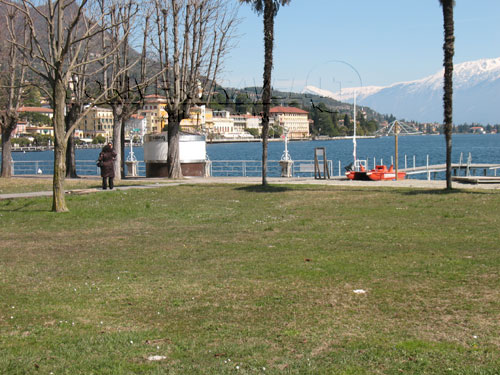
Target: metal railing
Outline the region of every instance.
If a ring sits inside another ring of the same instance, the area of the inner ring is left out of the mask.
[[[249,160],[214,160],[209,162],[209,175],[217,177],[261,177],[262,165],[261,161]],[[52,160],[36,161],[13,161],[13,175],[52,175],[54,166]],[[314,176],[314,160],[294,160],[292,173],[293,177],[310,177]],[[100,168],[96,166],[96,162],[92,160],[77,160],[76,163],[77,174],[83,176],[100,176]],[[269,160],[267,169],[269,177],[277,177],[281,176],[281,167],[278,160]],[[146,176],[146,166],[144,161],[138,161],[137,170],[138,176]],[[328,166],[331,175],[333,175],[333,161],[327,160]],[[322,162],[319,168],[323,168]]]
[[[207,160],[207,171],[210,176],[219,177],[260,177],[262,169],[262,161],[254,160]],[[38,160],[36,161],[13,161],[13,175],[53,175],[53,160]],[[428,154],[422,166],[417,166],[415,155],[410,166],[405,154],[404,159],[404,169],[407,174],[407,178],[413,177],[431,179],[431,175],[438,179],[437,173],[441,173],[445,170],[444,165],[432,165]],[[471,163],[471,155],[465,164],[462,157],[453,167],[459,173],[461,169],[466,175],[470,175],[472,169],[481,169],[488,170],[488,175],[497,176],[497,170],[500,169],[499,164],[477,165]],[[314,177],[314,160],[293,160],[292,177]],[[96,165],[95,160],[77,160],[76,164],[77,174],[83,176],[100,176],[100,170]],[[343,166],[340,160],[336,161],[334,165],[333,160],[327,160],[327,166],[331,176],[345,176]],[[278,160],[268,160],[268,167],[267,172],[269,177],[281,177],[281,167]],[[144,178],[146,174],[146,166],[144,161],[138,161],[137,168],[137,175]],[[372,158],[374,166],[376,164],[376,160]],[[323,170],[323,163],[318,166]],[[383,160],[380,160],[380,164],[384,164]],[[371,165],[365,168],[370,169]]]
[[[210,175],[216,177],[258,177],[262,176],[262,162],[254,160],[212,160],[210,167]],[[314,160],[293,160],[292,177],[310,177],[314,176]],[[281,177],[281,165],[279,164],[280,160],[268,160],[267,167],[267,173],[269,177]],[[331,175],[333,175],[333,161],[328,159],[327,164]],[[323,165],[321,162],[320,165],[322,171]]]
[[[35,161],[13,161],[13,175],[52,175],[54,171],[54,162],[51,160],[39,160]],[[76,170],[78,175],[85,176],[100,176],[100,168],[96,166],[96,161],[92,160],[76,160]],[[137,165],[138,175],[141,176],[145,176],[145,163],[141,161]]]

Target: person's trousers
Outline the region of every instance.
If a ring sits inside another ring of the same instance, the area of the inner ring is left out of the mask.
[[[102,180],[102,187],[103,189],[107,189],[108,185],[108,180],[109,182],[109,188],[112,189],[114,188],[113,179],[112,177],[103,177]]]

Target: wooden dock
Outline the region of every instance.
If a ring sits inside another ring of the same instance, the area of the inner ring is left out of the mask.
[[[459,183],[479,184],[496,184],[500,183],[500,176],[454,176],[453,178],[452,176],[452,181],[461,182]]]
[[[474,163],[466,164],[452,163],[452,173],[455,178],[465,177],[471,180],[480,180],[476,176],[481,174],[484,181],[488,181],[488,175],[488,171],[493,171],[494,176],[489,176],[492,179],[500,179],[497,175],[497,170],[500,169],[500,164],[486,163]],[[426,173],[428,180],[431,180],[431,175],[440,172],[446,172],[446,164],[436,164],[434,165],[427,165],[411,168],[404,168],[399,170],[406,173],[408,176]],[[458,176],[462,170],[466,176]],[[480,183],[478,182],[470,182],[473,183]]]

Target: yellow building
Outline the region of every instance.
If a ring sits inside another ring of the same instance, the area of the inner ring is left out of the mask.
[[[190,110],[189,118],[181,120],[180,126],[182,131],[189,133],[210,133],[213,127],[213,114],[212,109],[208,108],[204,105],[200,106],[193,106]]]
[[[107,141],[113,138],[113,114],[111,108],[93,107],[86,115],[83,119],[82,124],[79,128],[83,133],[83,137],[86,138],[92,139],[99,135],[103,136]]]
[[[162,131],[164,127],[168,124],[168,115],[166,109],[167,101],[165,97],[158,95],[154,94],[152,95],[145,96],[144,100],[144,104],[142,109],[138,111],[138,116],[143,116],[146,120],[146,133],[158,133]]]
[[[27,132],[26,133],[35,135],[36,134],[54,136],[54,130],[53,126],[26,126],[25,131]]]
[[[274,124],[282,127],[288,130],[288,135],[290,139],[301,139],[308,138],[310,134],[309,127],[308,112],[299,108],[278,106],[280,107],[274,107],[270,109],[270,121],[274,120]]]

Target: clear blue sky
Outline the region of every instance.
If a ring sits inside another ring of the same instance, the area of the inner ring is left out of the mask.
[[[334,61],[344,61],[356,68],[362,79],[363,86],[385,86],[396,82],[416,80],[435,73],[442,68],[443,21],[441,8],[438,0],[292,0],[289,5],[281,8],[275,20],[275,40],[273,86],[277,89],[299,91],[308,83],[326,89],[337,90],[341,87],[359,86],[359,78],[349,66]],[[480,59],[500,57],[500,0],[456,0],[455,15],[455,63]],[[237,46],[227,56],[220,82],[226,87],[262,86],[263,54],[263,35],[262,16],[255,14],[249,5],[242,5],[239,14],[242,19],[238,32]]]

